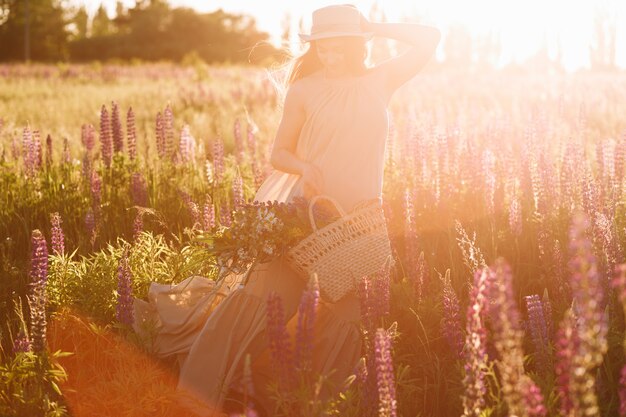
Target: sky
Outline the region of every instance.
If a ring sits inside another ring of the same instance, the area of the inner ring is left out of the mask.
[[[413,15],[422,23],[438,27],[442,32],[444,39],[449,26],[456,23],[464,24],[474,36],[491,32],[500,34],[502,45],[500,64],[516,61],[520,62],[532,55],[545,43],[550,56],[554,58],[560,45],[563,65],[570,70],[589,66],[589,46],[593,38],[593,24],[594,8],[600,7],[610,13],[616,21],[617,31],[617,48],[616,63],[626,69],[626,1],[618,0],[433,0],[429,2],[410,0],[378,0],[389,21]],[[202,12],[210,12],[220,8],[227,12],[248,14],[255,17],[258,29],[269,32],[274,43],[278,41],[281,31],[281,23],[288,12],[292,18],[292,31],[295,35],[299,19],[303,19],[304,28],[309,28],[311,12],[319,7],[343,2],[323,0],[296,0],[272,2],[272,7],[268,7],[269,2],[256,0],[168,0],[173,7],[181,6],[190,7]],[[116,0],[69,0],[76,4],[85,4],[92,14],[102,2],[112,17],[114,13]],[[355,5],[367,16],[374,0],[354,0],[350,2]],[[133,6],[136,0],[122,0],[126,6]],[[438,57],[443,57],[443,47],[437,50]]]

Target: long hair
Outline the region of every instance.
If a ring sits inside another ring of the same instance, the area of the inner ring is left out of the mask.
[[[283,76],[277,78],[275,73],[270,73],[269,77],[277,90],[282,102],[289,86],[298,80],[314,73],[324,67],[317,56],[316,41],[310,41],[307,49],[302,55],[294,57],[292,55],[285,64],[281,65],[277,72],[283,72]],[[366,68],[365,61],[368,55],[367,42],[364,38],[358,37],[346,37],[344,40],[344,52],[347,60],[349,72],[353,75],[357,75],[363,72]]]

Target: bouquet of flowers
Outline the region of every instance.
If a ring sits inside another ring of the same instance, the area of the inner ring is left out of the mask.
[[[298,196],[291,203],[286,203],[274,201],[266,202],[253,202],[245,204],[238,210],[234,212],[232,223],[230,227],[220,227],[215,231],[198,236],[195,240],[204,245],[210,255],[214,256],[222,272],[229,271],[238,274],[246,272],[252,262],[264,263],[284,254],[299,242],[313,232],[310,222],[308,212],[309,202],[306,198]],[[338,219],[340,215],[332,206],[317,203],[312,210],[316,225],[320,228]]]

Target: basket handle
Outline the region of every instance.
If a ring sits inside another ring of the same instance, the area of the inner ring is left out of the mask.
[[[313,207],[315,203],[319,199],[323,198],[328,200],[332,202],[335,207],[342,217],[345,217],[346,215],[345,211],[341,207],[338,202],[331,197],[326,195],[315,195],[311,200],[309,204],[309,219],[314,232],[317,232],[318,229],[313,216]]]

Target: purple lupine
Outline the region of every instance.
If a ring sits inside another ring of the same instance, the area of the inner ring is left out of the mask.
[[[585,212],[589,216],[593,216],[594,213],[598,211],[598,193],[597,189],[596,184],[590,171],[589,167],[585,165],[583,168],[584,170],[582,176],[582,206]]]
[[[22,331],[20,332],[13,342],[13,353],[16,354],[20,352],[28,352],[32,350],[32,344],[28,336]]]
[[[216,183],[220,183],[224,175],[224,145],[220,136],[214,141],[213,148],[213,163],[214,175]]]
[[[477,417],[481,415],[486,407],[485,398],[486,392],[485,375],[488,359],[486,351],[486,332],[484,324],[484,317],[487,306],[487,281],[490,273],[488,267],[484,267],[475,271],[473,285],[470,291],[470,296],[467,313],[465,346],[466,346],[463,383],[465,389],[462,399],[465,417]]]
[[[613,271],[614,275],[610,285],[616,290],[617,296],[621,303],[625,314],[626,314],[626,262],[615,266]],[[619,383],[620,413],[620,417],[626,417],[626,365],[621,368],[621,374]]]
[[[71,156],[68,138],[64,136],[63,141],[62,162],[65,164],[69,164],[71,161]]]
[[[45,160],[46,162],[46,166],[49,170],[53,162],[52,154],[53,150],[52,143],[52,139],[50,134],[48,134],[46,138],[46,156]]]
[[[131,106],[127,113],[126,126],[127,130],[128,152],[130,160],[136,160],[136,137],[135,116]]]
[[[124,141],[123,138],[122,125],[119,112],[118,104],[114,100],[111,103],[111,118],[113,145],[114,152],[123,152],[123,145]]]
[[[83,124],[81,127],[81,142],[85,148],[88,153],[90,153],[95,145],[95,130],[92,124]]]
[[[94,209],[94,213],[97,221],[99,215],[100,207],[102,196],[102,181],[100,177],[97,172],[93,171],[91,177],[90,186],[91,190],[92,202],[92,206]]]
[[[245,203],[243,189],[243,181],[241,177],[238,172],[237,172],[233,181],[232,185],[233,207],[235,211],[239,211]]]
[[[100,132],[101,154],[102,159],[106,167],[110,167],[112,159],[112,154],[113,148],[111,132],[110,120],[108,112],[104,104],[101,108],[100,121]]]
[[[140,172],[134,172],[131,177],[131,195],[134,205],[143,207],[147,207],[148,203],[148,188],[146,182],[144,178]]]
[[[509,206],[509,214],[508,218],[509,224],[510,229],[513,235],[519,237],[522,232],[522,217],[521,206],[520,202],[518,198],[513,198]]]
[[[189,125],[185,124],[182,129],[180,138],[179,147],[179,152],[182,163],[187,163],[195,159],[195,153],[196,143],[194,138],[191,134]]]
[[[574,403],[572,398],[576,393],[572,388],[572,384],[574,364],[574,357],[579,346],[579,341],[578,330],[576,326],[576,319],[573,311],[570,307],[566,312],[559,326],[556,337],[555,349],[556,353],[555,368],[556,380],[555,384],[559,400],[559,404],[561,415],[568,416],[574,407]]]
[[[520,394],[524,401],[525,412],[528,417],[545,417],[547,414],[547,409],[544,403],[544,399],[540,389],[529,377],[526,377],[521,380],[519,385],[520,389]]]
[[[266,318],[267,322],[266,329],[269,348],[273,367],[276,371],[279,385],[283,392],[291,389],[295,384],[295,379],[290,338],[286,328],[285,321],[283,303],[281,298],[276,292],[271,291],[267,298],[266,305]]]
[[[595,383],[595,376],[592,371],[603,362],[603,356],[607,350],[607,325],[604,313],[605,297],[591,241],[588,236],[590,222],[587,216],[582,212],[576,212],[573,217],[569,235],[570,259],[569,263],[570,279],[575,311],[578,322],[577,326],[579,343],[571,362],[570,383],[571,397],[574,411],[585,415],[593,415],[599,412],[597,398],[593,390]]]
[[[46,346],[46,289],[48,265],[48,251],[46,241],[42,233],[37,229],[32,232],[31,239],[32,251],[29,277],[30,281],[29,285],[30,289],[28,296],[30,311],[31,326],[30,333],[32,340],[32,348],[34,352],[41,352],[45,350]]]
[[[41,139],[39,130],[33,130],[32,134],[33,134],[31,145],[32,147],[33,158],[35,169],[37,172],[42,168],[43,164],[43,155]]]
[[[173,113],[170,104],[168,103],[164,111],[163,116],[164,127],[165,141],[165,155],[170,158],[174,158],[175,149],[174,138],[174,124]]]
[[[450,270],[448,269],[443,279],[443,316],[440,325],[441,330],[454,354],[461,359],[464,343],[464,338],[460,316],[460,306],[457,295],[452,287],[450,277]]]
[[[538,295],[535,294],[525,297],[528,319],[528,327],[534,345],[537,362],[537,369],[544,371],[552,369],[549,353],[549,342],[550,344],[547,322],[544,312],[543,304]]]
[[[396,410],[397,406],[396,399],[395,379],[391,348],[391,340],[390,336],[386,330],[382,328],[378,328],[376,332],[375,341],[375,354],[377,385],[379,405],[378,410],[378,416],[393,417],[397,415]]]
[[[298,310],[298,319],[296,331],[296,339],[294,353],[294,367],[304,373],[311,371],[314,334],[314,329],[319,298],[319,285],[317,276],[314,272],[311,277],[307,288],[302,294]]]
[[[220,223],[221,225],[226,227],[230,227],[232,223],[232,215],[231,210],[227,202],[226,201],[222,201],[221,205],[220,214]]]
[[[207,231],[212,230],[215,226],[215,209],[211,197],[207,194],[203,208],[203,222],[204,230]]]
[[[135,217],[133,224],[133,241],[135,241],[136,242],[139,238],[143,229],[143,216],[141,212],[139,212]]]
[[[85,216],[85,226],[87,233],[87,234],[92,242],[95,236],[96,224],[93,208],[92,210],[91,206],[90,209],[89,207]]]
[[[116,317],[119,322],[130,326],[134,323],[132,286],[132,275],[129,263],[129,252],[127,247],[124,251],[118,265],[117,276],[118,280],[117,295]]]
[[[213,168],[212,163],[210,160],[206,160],[205,163],[205,173],[208,184],[212,184],[214,180],[214,172]]]
[[[64,255],[64,234],[61,225],[62,221],[59,212],[55,212],[50,214],[51,224],[51,236],[52,252],[60,255]]]
[[[166,151],[165,138],[165,133],[163,117],[161,113],[162,112],[158,112],[156,116],[156,139],[157,151],[159,159],[164,159]]]
[[[239,118],[236,118],[234,124],[233,128],[233,132],[235,147],[235,156],[238,164],[242,164],[245,153],[244,143],[241,132],[241,127]]]

